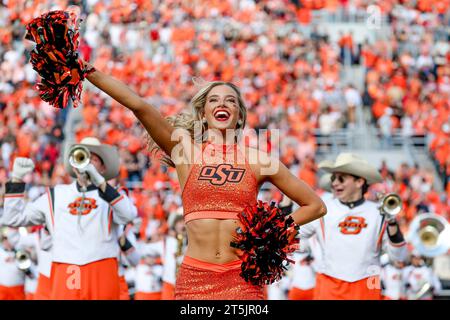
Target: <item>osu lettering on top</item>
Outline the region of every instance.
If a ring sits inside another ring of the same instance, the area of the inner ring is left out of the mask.
[[[226,183],[226,182],[237,183],[241,181],[245,173],[245,169],[238,168],[234,168],[231,164],[221,164],[217,166],[205,166],[200,173],[198,180],[205,180],[210,181],[211,184],[216,185],[222,185]]]

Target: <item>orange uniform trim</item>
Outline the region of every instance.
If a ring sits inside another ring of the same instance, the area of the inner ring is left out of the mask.
[[[108,233],[111,233],[111,230],[113,218],[113,212],[111,208],[110,208],[109,212],[109,216],[108,221],[109,219],[108,226]]]
[[[52,226],[54,226],[54,212],[53,208],[52,203],[50,192],[50,189],[48,188],[46,188],[46,191],[48,199],[50,211],[51,218],[52,222]]]
[[[322,236],[325,243],[325,228],[324,224],[323,217],[318,221],[320,221],[320,225],[322,233]]]
[[[385,222],[384,221],[383,226],[379,235],[377,242],[377,248],[379,249],[381,248],[381,244],[383,237],[385,231],[387,226],[387,222]]]
[[[5,193],[4,198],[17,198],[24,197],[24,194],[6,194]]]
[[[121,196],[112,201],[110,204],[112,206],[116,204],[123,199],[124,199],[124,195],[121,195]]]
[[[239,220],[238,216],[240,212],[220,211],[199,211],[195,212],[189,213],[184,216],[185,223],[186,223],[193,220],[204,219],[230,219]]]
[[[222,264],[217,264],[199,260],[188,256],[185,256],[183,260],[183,264],[194,267],[206,270],[217,272],[226,272],[231,270],[238,269],[241,267],[242,261],[240,260],[236,260],[228,263]]]
[[[406,245],[406,242],[404,241],[400,243],[396,243],[390,242],[391,245],[395,247],[401,247]]]

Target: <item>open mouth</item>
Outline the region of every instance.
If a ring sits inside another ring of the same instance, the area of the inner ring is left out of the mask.
[[[344,190],[339,188],[335,188],[334,190],[336,194],[337,193],[338,194],[343,192]]]
[[[223,110],[219,110],[214,113],[214,115],[215,119],[219,121],[227,121],[230,117],[230,113],[227,111]]]

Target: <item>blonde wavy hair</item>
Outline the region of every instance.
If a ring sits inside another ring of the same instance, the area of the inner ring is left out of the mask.
[[[202,142],[206,141],[207,137],[206,133],[208,129],[207,123],[202,121],[207,96],[212,89],[217,86],[224,85],[228,86],[234,90],[237,95],[238,100],[239,116],[242,122],[238,122],[235,129],[238,131],[238,136],[245,126],[247,118],[247,110],[241,93],[238,87],[232,83],[221,81],[215,81],[211,82],[207,82],[195,95],[191,100],[189,104],[191,108],[191,113],[183,112],[179,114],[167,117],[166,120],[176,129],[184,129],[188,131],[194,142]],[[147,145],[151,154],[161,154],[161,162],[172,167],[176,167],[170,156],[164,153],[147,132],[146,134]],[[195,136],[195,129],[196,123],[201,123],[202,125],[201,136]]]

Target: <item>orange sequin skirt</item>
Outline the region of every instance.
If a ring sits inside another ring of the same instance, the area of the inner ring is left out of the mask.
[[[178,273],[175,288],[175,300],[260,300],[264,299],[263,290],[262,286],[256,286],[248,283],[239,275],[240,271],[241,261],[239,260],[225,264],[215,264],[202,261],[189,257],[185,256]]]

